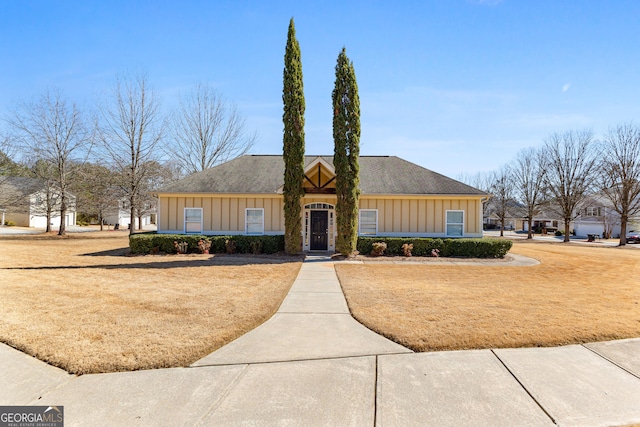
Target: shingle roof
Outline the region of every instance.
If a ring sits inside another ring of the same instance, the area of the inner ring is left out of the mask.
[[[157,193],[208,193],[267,194],[276,193],[283,184],[284,162],[281,155],[245,155],[202,172],[197,173],[157,190]],[[485,192],[395,156],[360,156],[360,186],[362,195],[375,194],[393,195],[397,194],[414,195],[486,195]],[[305,166],[320,157],[330,164],[333,164],[333,156],[305,156]]]
[[[41,180],[33,178],[23,177],[3,176],[5,177],[0,177],[0,191],[11,192],[16,195],[26,196],[27,195],[32,194],[42,189],[44,185]]]

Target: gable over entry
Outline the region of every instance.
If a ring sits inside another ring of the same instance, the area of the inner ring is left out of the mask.
[[[334,167],[320,157],[317,157],[305,167],[304,174],[304,179],[303,187],[306,194],[336,194],[335,183],[336,176]]]

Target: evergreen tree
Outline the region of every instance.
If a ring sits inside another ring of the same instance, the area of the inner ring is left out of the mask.
[[[285,249],[288,254],[294,254],[299,252],[301,245],[301,211],[300,200],[304,193],[303,187],[304,171],[304,120],[305,102],[304,98],[301,57],[299,44],[295,36],[294,22],[292,17],[289,25],[287,42],[285,54],[285,64],[283,76],[283,100],[284,108],[283,121],[284,125],[283,146],[283,154],[285,165],[283,194],[284,198],[285,228]]]
[[[336,173],[336,193],[337,197],[336,212],[337,235],[336,248],[341,254],[348,256],[355,252],[357,242],[358,224],[358,205],[360,193],[359,184],[359,152],[360,130],[360,106],[355,73],[353,64],[346,55],[346,50],[344,47],[337,60],[335,86],[332,94],[333,106],[334,165]]]

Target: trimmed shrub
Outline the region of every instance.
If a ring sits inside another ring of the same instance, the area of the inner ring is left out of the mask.
[[[410,257],[412,256],[413,244],[409,243],[405,243],[402,247],[403,255],[406,257]]]
[[[129,246],[133,254],[148,254],[162,252],[171,254],[176,252],[174,245],[174,241],[187,243],[187,253],[200,253],[199,246],[211,244],[209,253],[227,253],[227,241],[235,247],[235,253],[245,254],[254,253],[259,247],[259,253],[272,254],[280,252],[284,250],[284,235],[266,236],[267,235],[258,236],[214,236],[194,235],[158,234],[154,232],[148,233],[138,233],[134,234],[129,237]],[[199,245],[200,241],[204,242]]]
[[[387,244],[383,242],[375,242],[373,243],[372,244],[372,248],[371,255],[374,256],[379,257],[377,256],[382,256],[387,247]]]
[[[7,226],[16,226],[16,222],[10,220],[6,220],[4,225]]]
[[[508,240],[480,238],[474,239],[461,238],[457,239],[423,238],[367,237],[359,237],[357,249],[361,254],[367,254],[372,252],[373,248],[373,243],[386,243],[387,247],[385,252],[389,255],[404,255],[403,245],[413,245],[411,252],[413,256],[432,256],[433,250],[438,250],[440,255],[444,257],[465,257],[488,258],[500,258],[504,257],[512,246],[512,242]]]

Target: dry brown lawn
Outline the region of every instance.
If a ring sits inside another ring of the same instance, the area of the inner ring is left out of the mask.
[[[257,326],[269,318],[277,309],[293,283],[301,265],[301,259],[285,257],[254,257],[198,255],[124,256],[128,251],[127,233],[111,231],[70,235],[62,238],[54,235],[0,237],[0,341],[68,371],[76,374],[186,366]]]
[[[399,343],[417,351],[536,346],[549,346],[634,337],[640,337],[640,251],[635,248],[611,248],[569,244],[525,243],[515,242],[511,252],[538,259],[542,264],[533,267],[489,266],[402,265],[383,263],[367,263],[363,265],[336,264],[336,269],[353,316],[371,329]]]

